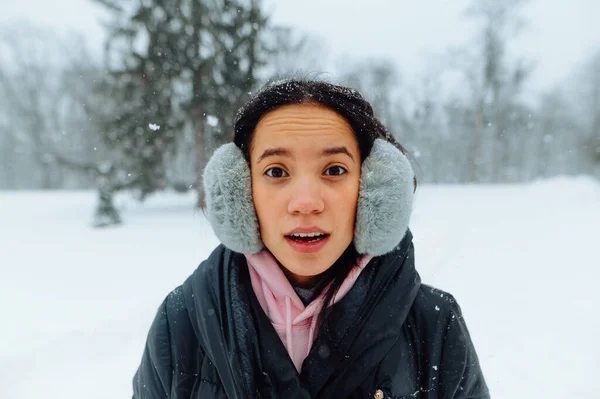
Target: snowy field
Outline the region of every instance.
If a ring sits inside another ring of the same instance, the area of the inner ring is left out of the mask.
[[[117,198],[125,224],[116,228],[95,230],[89,227],[96,198],[93,192],[0,192],[0,301],[2,308],[0,335],[0,399],[109,399],[131,398],[131,380],[139,362],[149,325],[160,302],[170,290],[181,283],[218,243],[200,211],[193,209],[194,196],[156,195],[141,205],[125,195]],[[420,186],[411,226],[415,237],[417,268],[425,282],[451,292],[461,304],[494,399],[535,398],[600,398],[596,379],[600,371],[600,304],[598,289],[600,277],[600,183],[587,177],[554,179],[516,186]]]

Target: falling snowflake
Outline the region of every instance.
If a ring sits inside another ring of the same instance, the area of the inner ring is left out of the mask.
[[[154,131],[158,131],[160,128],[160,126],[156,124],[150,123],[149,126],[150,129]]]
[[[218,118],[212,115],[207,115],[207,122],[209,126],[214,127],[218,126],[219,122]]]

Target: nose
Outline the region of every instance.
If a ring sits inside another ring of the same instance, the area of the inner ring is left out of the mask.
[[[288,212],[291,214],[306,214],[321,213],[324,209],[324,202],[319,184],[309,177],[304,178],[298,178],[291,188],[291,196],[288,205]]]

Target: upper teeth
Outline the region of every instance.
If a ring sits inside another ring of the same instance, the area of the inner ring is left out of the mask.
[[[323,235],[323,233],[295,233],[291,235],[297,237],[313,237]]]

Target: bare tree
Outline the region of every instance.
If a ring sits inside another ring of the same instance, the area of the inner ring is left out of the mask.
[[[584,126],[586,133],[582,147],[587,151],[583,151],[596,163],[596,171],[600,174],[600,50],[597,50],[587,62],[581,73],[579,85],[582,87],[582,101],[577,102],[581,108],[580,115],[584,122]]]
[[[303,76],[318,75],[324,71],[325,67],[323,61],[326,57],[327,51],[319,38],[307,34],[286,26],[274,26],[270,35],[265,38],[269,50],[268,61],[259,73],[261,79],[266,81],[275,77]]]
[[[377,115],[385,124],[392,125],[402,111],[397,106],[399,99],[400,80],[399,69],[393,62],[387,59],[368,59],[351,61],[345,59],[339,61],[341,73],[340,75],[342,83],[346,84],[360,91],[371,103]]]
[[[46,154],[46,149],[52,146],[57,139],[57,133],[54,129],[57,122],[54,107],[58,70],[55,57],[46,37],[41,31],[36,31],[28,27],[19,28],[11,27],[3,31],[0,37],[3,55],[0,70],[0,92],[5,100],[2,111],[9,126],[8,133],[12,136],[10,141],[20,143],[22,149],[28,151],[24,155],[35,163],[35,173],[31,175],[37,177],[38,182],[30,181],[30,183],[46,189],[60,187],[56,166]]]
[[[480,34],[474,46],[470,46],[453,55],[454,64],[459,59],[472,95],[473,132],[471,151],[472,181],[479,181],[483,178],[490,181],[516,180],[511,171],[512,165],[518,157],[511,158],[514,149],[511,145],[513,137],[522,133],[511,120],[518,113],[523,114],[519,100],[519,95],[526,79],[532,68],[531,64],[520,58],[513,64],[507,59],[507,49],[510,39],[525,25],[520,16],[520,10],[528,0],[508,0],[504,1],[484,0],[475,0],[466,12],[468,16],[480,22]],[[475,53],[470,53],[469,48],[477,49]],[[494,137],[492,141],[486,140],[488,136]],[[487,166],[486,171],[482,170],[485,162]],[[488,143],[491,148],[483,148]]]
[[[75,165],[84,162],[89,163],[95,160],[99,146],[99,140],[84,101],[91,91],[91,85],[99,71],[91,65],[83,40],[74,36],[67,41],[47,31],[24,24],[7,27],[0,34],[0,50],[3,54],[0,65],[0,96],[2,100],[0,111],[0,129],[4,137],[0,144],[5,155],[2,159],[5,168],[10,172],[11,188],[23,187],[43,189],[90,186],[94,180]]]

